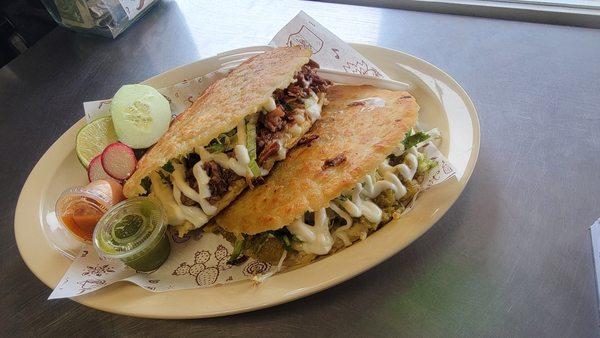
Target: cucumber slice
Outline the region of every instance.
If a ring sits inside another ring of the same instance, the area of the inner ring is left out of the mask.
[[[119,140],[123,143],[135,149],[147,148],[156,143],[161,136],[167,131],[171,120],[171,112],[169,102],[157,90],[152,87],[145,85],[134,84],[122,86],[117,92],[112,100],[110,110],[115,130]]]

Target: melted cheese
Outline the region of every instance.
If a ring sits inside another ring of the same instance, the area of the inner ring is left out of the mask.
[[[305,119],[303,115],[301,114],[296,114],[294,117],[295,121],[298,123],[304,123],[305,121]]]
[[[164,183],[163,183],[157,172],[150,173],[150,179],[152,183],[151,188],[151,194],[157,198],[161,203],[167,216],[168,223],[175,226],[183,224],[186,220],[193,224],[197,228],[207,223],[209,218],[200,208],[181,205],[180,194],[174,193],[170,187]],[[176,196],[180,197],[176,201]]]
[[[326,208],[323,208],[315,212],[315,225],[313,226],[306,224],[304,220],[304,215],[287,226],[288,230],[302,242],[301,247],[302,250],[308,253],[313,253],[319,255],[327,254],[331,249],[334,242],[329,230],[329,220],[326,213]]]

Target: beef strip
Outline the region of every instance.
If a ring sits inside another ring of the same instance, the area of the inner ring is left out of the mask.
[[[204,164],[203,167],[210,179],[208,184],[211,192],[211,196],[207,200],[209,203],[214,204],[222,198],[227,192],[232,182],[239,178],[239,177],[234,171],[220,167],[215,161],[211,161]]]
[[[220,167],[216,162],[212,161],[203,164],[203,168],[206,172],[210,182],[208,184],[211,192],[211,196],[207,200],[209,203],[214,204],[222,198],[227,192],[232,182],[240,178],[237,174],[231,170]],[[196,191],[198,191],[198,184],[193,174],[191,165],[189,168],[186,168],[186,174],[185,178],[188,185]],[[183,205],[190,206],[197,206],[199,203],[181,193],[181,201]]]
[[[298,142],[297,144],[298,146],[305,145],[307,146],[305,147],[310,147],[312,142],[320,137],[318,136],[320,135],[312,134],[307,134],[303,136],[302,136]]]
[[[286,121],[284,118],[286,114],[284,110],[283,106],[277,104],[276,109],[264,115],[262,123],[269,131],[274,132],[281,130],[286,123]]]
[[[275,141],[271,141],[268,145],[264,147],[257,159],[259,165],[261,165],[270,157],[278,152],[280,148],[280,146],[279,142]]]
[[[315,62],[311,60],[294,76],[294,81],[286,89],[274,91],[274,96],[277,106],[275,110],[266,114],[260,114],[257,126],[257,162],[261,166],[267,159],[278,151],[280,146],[277,140],[281,138],[287,124],[294,122],[294,116],[300,113],[298,110],[304,110],[304,104],[301,99],[309,98],[311,89],[315,93],[324,92],[331,83],[330,81],[320,78],[316,73],[316,69],[320,66]]]
[[[341,153],[334,157],[335,158],[326,159],[322,167],[323,170],[327,169],[327,168],[336,166],[346,161],[346,156],[342,153]]]

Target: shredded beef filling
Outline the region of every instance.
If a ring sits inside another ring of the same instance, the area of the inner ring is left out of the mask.
[[[213,161],[204,163],[203,168],[206,172],[210,180],[208,184],[211,192],[211,196],[207,200],[209,203],[214,204],[220,200],[227,192],[232,182],[240,178],[233,170],[223,168]],[[186,166],[186,176],[185,178],[188,184],[196,191],[198,191],[198,184],[192,172],[192,166]],[[183,205],[190,206],[198,206],[197,202],[189,198],[183,194],[181,194],[181,201]]]
[[[289,85],[286,89],[274,91],[274,98],[277,105],[276,109],[266,114],[260,114],[257,126],[257,161],[260,166],[270,157],[277,153],[280,147],[277,140],[281,138],[287,124],[294,121],[294,116],[304,109],[304,104],[301,99],[309,98],[311,89],[315,93],[324,92],[331,83],[330,81],[320,78],[316,73],[316,69],[320,66],[315,62],[311,60],[294,76],[294,82]]]
[[[220,200],[224,196],[232,182],[236,180],[239,177],[232,170],[223,168],[219,166],[215,161],[211,161],[206,163],[205,163],[203,167],[210,179],[208,183],[211,191],[211,196],[206,200],[210,203],[213,204]]]

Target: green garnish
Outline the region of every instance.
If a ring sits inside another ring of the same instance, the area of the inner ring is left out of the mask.
[[[226,152],[232,150],[236,144],[237,138],[236,136],[237,132],[237,128],[235,128],[228,132],[229,133],[224,133],[220,134],[217,138],[213,139],[206,148],[210,153]]]
[[[141,180],[140,186],[141,185],[145,190],[147,195],[150,191],[151,185],[152,183],[149,177],[147,176]]]
[[[256,128],[257,118],[253,117],[247,121],[246,126],[246,147],[248,151],[250,162],[248,165],[254,177],[259,177],[261,173],[258,165],[256,161],[257,157],[256,132]]]
[[[419,132],[413,134],[410,131],[406,133],[406,136],[402,143],[403,144],[405,149],[407,149],[411,148],[424,141],[430,138],[431,137],[427,133]]]
[[[236,239],[233,252],[227,262],[227,264],[231,265],[235,265],[239,262],[242,257],[243,259],[243,255],[242,255],[245,242],[245,239]]]
[[[436,167],[438,163],[434,161],[422,154],[419,154],[418,159],[418,165],[417,169],[418,173],[421,173],[426,172]]]
[[[173,165],[170,160],[167,163],[162,166],[162,169],[169,173],[171,173],[175,170]]]
[[[273,231],[270,231],[271,236],[272,235],[281,242],[283,246],[286,251],[290,251],[292,250],[290,237],[291,237],[291,233],[285,228],[277,230]]]

